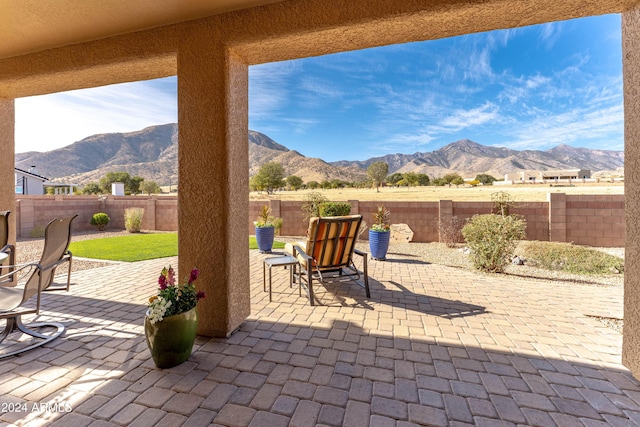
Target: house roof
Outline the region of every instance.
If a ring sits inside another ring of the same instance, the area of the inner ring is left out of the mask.
[[[18,168],[14,168],[16,172],[18,172],[24,175],[29,176],[34,178],[39,179],[43,181],[47,181],[49,178],[23,170]]]
[[[276,2],[281,0],[94,0],[48,0],[28,1],[0,0],[0,59],[113,36],[162,26],[195,19],[230,11],[248,8]]]

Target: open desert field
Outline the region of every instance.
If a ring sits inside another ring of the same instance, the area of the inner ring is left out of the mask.
[[[302,200],[306,194],[312,191],[320,192],[330,200],[337,201],[357,200],[364,201],[432,201],[444,200],[465,201],[491,201],[491,193],[502,191],[509,193],[516,202],[546,201],[549,193],[560,193],[582,195],[624,195],[624,183],[598,184],[576,184],[572,186],[554,187],[542,184],[534,184],[503,186],[481,186],[439,187],[429,186],[423,187],[403,188],[384,187],[378,192],[374,189],[356,189],[352,188],[317,190],[282,191],[269,195],[264,192],[250,192],[250,200],[266,200],[270,199],[291,200]]]

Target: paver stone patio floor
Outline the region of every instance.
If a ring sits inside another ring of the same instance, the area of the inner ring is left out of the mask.
[[[159,270],[167,264],[177,265],[177,258],[118,264],[72,273],[72,291],[44,294],[39,320],[52,319],[66,324],[65,334],[45,347],[0,361],[0,425],[118,426],[350,426],[474,425],[483,426],[535,425],[540,426],[624,426],[640,424],[640,385],[621,364],[621,336],[586,314],[620,313],[622,305],[622,289],[572,284],[568,286],[509,276],[479,274],[465,270],[424,263],[406,255],[392,254],[386,262],[370,261],[371,298],[365,298],[364,290],[350,282],[316,287],[319,306],[311,307],[295,286],[290,289],[288,272],[281,268],[273,269],[274,290],[271,304],[262,288],[262,260],[267,256],[251,250],[251,315],[239,330],[226,339],[198,337],[191,358],[179,367],[163,370],[155,369],[145,342],[143,324],[147,298],[155,292]]]

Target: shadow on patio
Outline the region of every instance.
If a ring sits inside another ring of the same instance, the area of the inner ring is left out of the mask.
[[[288,272],[275,268],[273,303],[262,289],[262,260],[266,257],[251,251],[252,316],[229,339],[198,338],[191,359],[174,369],[156,370],[144,342],[142,321],[147,297],[154,293],[156,274],[164,264],[177,264],[175,258],[117,265],[74,273],[72,292],[44,295],[42,318],[52,318],[67,324],[66,334],[46,347],[0,362],[1,422],[19,425],[89,425],[96,421],[131,426],[161,425],[300,426],[321,424],[334,426],[441,425],[632,425],[640,420],[640,385],[619,362],[621,337],[582,314],[583,299],[606,301],[607,288],[583,287],[577,292],[512,277],[488,276],[432,264],[370,262],[372,299],[364,298],[364,290],[353,284],[317,288],[323,306],[309,307],[307,298],[288,286]]]

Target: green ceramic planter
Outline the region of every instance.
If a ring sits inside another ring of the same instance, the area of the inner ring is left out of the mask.
[[[167,317],[161,321],[154,324],[150,322],[148,316],[145,316],[145,329],[146,341],[156,366],[161,369],[174,367],[184,362],[190,357],[195,339],[197,326],[197,311],[195,307],[193,309],[183,313]]]

